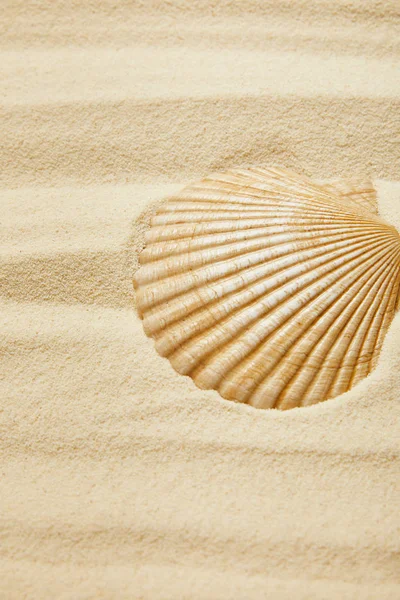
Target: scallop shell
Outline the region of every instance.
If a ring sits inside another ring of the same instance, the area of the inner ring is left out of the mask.
[[[397,230],[378,217],[375,193],[370,183],[335,182],[325,186],[285,170],[253,168],[213,175],[185,189],[165,202],[154,217],[145,238],[146,245],[140,256],[141,266],[134,279],[138,307],[146,334],[154,338],[157,351],[168,359],[179,373],[190,376],[200,388],[218,390],[222,397],[261,408],[288,408],[311,405],[346,392],[374,368],[385,335],[399,302],[400,270],[400,238]]]

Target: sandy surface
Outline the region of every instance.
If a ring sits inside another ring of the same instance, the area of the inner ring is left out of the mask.
[[[194,178],[216,169],[252,164],[285,166],[316,178],[372,175],[378,188],[381,215],[400,228],[400,8],[397,0],[256,0],[160,1],[4,0],[0,42],[1,121],[0,178],[2,205],[0,228],[1,292],[0,438],[1,450],[0,515],[0,599],[145,599],[155,600],[350,599],[400,599],[399,434],[400,400],[400,315],[392,323],[377,370],[349,393],[318,406],[286,412],[262,411],[224,401],[216,393],[201,391],[157,355],[134,312],[131,281],[138,236],[137,218],[150,204]]]

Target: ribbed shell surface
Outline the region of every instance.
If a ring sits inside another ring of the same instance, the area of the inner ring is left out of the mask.
[[[345,392],[367,375],[375,366],[384,337],[398,305],[400,278],[400,240],[398,231],[377,216],[374,192],[368,183],[357,188],[346,182],[319,186],[308,179],[283,170],[255,168],[216,174],[188,187],[165,202],[154,217],[145,238],[146,245],[140,256],[141,266],[135,276],[137,303],[146,334],[154,338],[157,351],[168,359],[179,373],[190,376],[200,388],[218,390],[222,397],[262,408],[286,409],[314,404]]]

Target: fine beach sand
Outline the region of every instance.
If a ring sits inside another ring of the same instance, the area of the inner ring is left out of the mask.
[[[0,501],[0,600],[46,599],[253,600],[395,600],[400,597],[400,435],[400,314],[392,322],[377,369],[351,392],[315,407],[288,411],[262,411],[222,400],[216,392],[200,390],[157,355],[135,312],[132,279],[144,224],[140,216],[162,197],[211,171],[245,165],[283,166],[318,179],[370,175],[378,189],[380,214],[400,229],[400,6],[397,0],[171,0],[53,0],[3,0],[0,39],[1,132],[0,157],[1,209],[0,282],[1,293],[0,430],[1,458]]]

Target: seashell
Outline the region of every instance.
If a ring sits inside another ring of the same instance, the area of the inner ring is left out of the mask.
[[[373,213],[378,214],[378,209],[376,193],[373,185],[371,181],[359,180],[353,180],[349,181],[343,180],[338,180],[324,185],[325,189],[341,196],[341,197],[353,200],[359,203]]]
[[[200,388],[218,390],[222,397],[256,407],[285,409],[314,404],[345,392],[370,373],[376,364],[383,339],[399,303],[400,269],[400,238],[397,230],[378,217],[375,192],[370,182],[338,182],[322,185],[282,169],[251,168],[216,174],[188,187],[164,203],[153,218],[145,239],[146,245],[140,256],[141,266],[135,276],[137,304],[146,334],[154,338],[157,351],[168,358],[178,373],[190,376]]]

